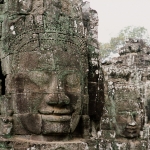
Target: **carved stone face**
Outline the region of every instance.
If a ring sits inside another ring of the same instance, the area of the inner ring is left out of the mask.
[[[102,120],[102,124],[103,136],[105,136],[109,138],[113,136],[119,137],[132,138],[138,137],[140,134],[140,130],[142,130],[144,121],[144,105],[140,97],[139,92],[135,85],[131,84],[127,84],[126,82],[115,82],[109,81],[108,83],[108,87],[106,87],[108,91],[108,99],[107,99]],[[110,131],[113,132],[115,131],[115,133],[111,135]]]
[[[117,134],[125,137],[130,138],[138,137],[140,133],[140,129],[142,128],[143,115],[145,114],[142,114],[143,112],[139,105],[139,103],[135,100],[130,100],[128,101],[120,102],[116,104],[117,109],[116,114],[116,126]]]
[[[85,76],[82,69],[81,63],[78,59],[78,55],[72,55],[71,50],[68,49],[64,51],[63,49],[57,47],[54,49],[45,51],[21,52],[14,56],[13,60],[14,68],[14,73],[10,79],[11,89],[9,89],[12,96],[13,101],[14,117],[14,126],[16,134],[25,134],[30,133],[47,135],[58,134],[67,134],[74,131],[77,126],[78,125],[82,109],[81,109],[83,93],[83,87],[87,86],[83,84],[83,80]],[[20,125],[16,125],[19,119]]]
[[[117,134],[123,136],[127,138],[134,138],[139,136],[140,134],[140,129],[141,131],[143,127],[144,113],[144,107],[140,97],[139,92],[135,85],[133,85],[122,83],[124,84],[115,84],[116,89],[115,93],[115,97],[116,119],[116,128]]]

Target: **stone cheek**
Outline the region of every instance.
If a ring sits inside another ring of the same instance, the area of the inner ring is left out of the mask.
[[[59,133],[64,134],[69,133],[70,127],[70,120],[66,120],[65,122],[65,120],[60,122],[58,119],[58,121],[56,120],[57,121],[53,120],[55,121],[48,120],[48,119],[44,117],[43,119],[42,117],[42,133],[45,135],[49,134],[50,132],[51,134],[56,133],[56,134]]]
[[[35,134],[39,134],[41,133],[41,129],[42,123],[41,115],[28,113],[26,114],[20,114],[14,115],[14,132],[16,135],[19,134],[21,135],[33,133]]]

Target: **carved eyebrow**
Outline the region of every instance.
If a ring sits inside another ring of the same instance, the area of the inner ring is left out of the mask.
[[[125,114],[130,113],[126,111],[122,111],[117,113],[121,114]]]
[[[122,114],[130,114],[135,115],[133,114],[138,114],[138,112],[136,111],[122,111],[117,113]]]
[[[61,76],[61,77],[65,77],[64,76],[73,74],[80,75],[80,72],[78,72],[75,70],[64,70],[66,71],[62,71],[58,73],[58,76],[62,75]]]

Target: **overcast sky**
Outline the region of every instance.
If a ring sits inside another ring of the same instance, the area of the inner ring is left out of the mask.
[[[99,41],[102,42],[109,42],[110,38],[116,35],[122,29],[127,26],[138,26],[145,27],[148,31],[150,35],[150,0],[82,0],[85,1],[89,1],[92,8],[96,10],[97,10],[99,17]]]

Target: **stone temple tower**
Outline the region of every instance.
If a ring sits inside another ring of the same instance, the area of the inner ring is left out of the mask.
[[[104,98],[103,89],[103,75],[101,70],[101,66],[99,62],[99,54],[97,37],[98,17],[97,12],[91,9],[88,3],[81,0],[2,0],[0,3],[0,33],[1,39],[0,43],[1,69],[1,89],[0,104],[1,108],[0,121],[0,147],[7,149],[14,149],[18,150],[25,149],[35,149],[66,150],[70,149],[77,150],[91,149],[98,146],[96,140],[101,118]],[[89,140],[91,136],[94,140]]]

